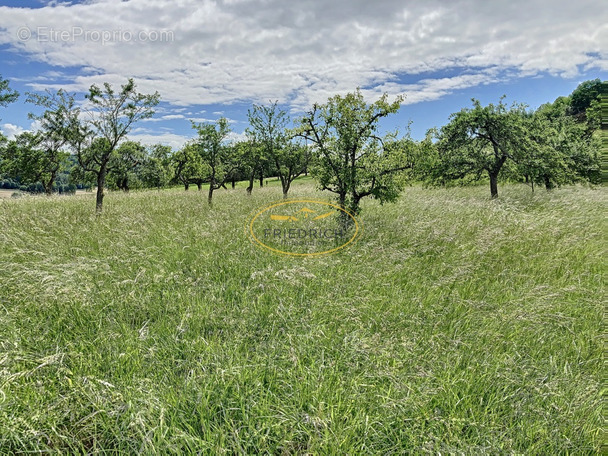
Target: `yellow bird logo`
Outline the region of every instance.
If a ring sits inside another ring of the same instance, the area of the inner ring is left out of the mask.
[[[286,215],[270,214],[270,219],[276,221],[298,221],[298,217],[291,215]],[[317,211],[305,207],[301,209],[295,214],[303,213],[305,218],[307,218],[313,214],[315,214]],[[336,211],[329,211],[331,212],[324,213],[316,216],[311,219],[313,220],[318,220],[326,218],[334,214]]]

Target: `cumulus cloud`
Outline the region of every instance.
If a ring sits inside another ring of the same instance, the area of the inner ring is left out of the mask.
[[[170,146],[172,149],[177,150],[181,148],[190,138],[172,133],[162,133],[158,134],[141,132],[134,132],[129,135],[129,140],[132,141],[140,142],[144,145],[148,145],[161,144]]]
[[[149,132],[143,129],[135,129],[129,136],[129,140],[140,142],[144,145],[148,145],[161,144],[170,146],[175,150],[182,148],[185,143],[192,140],[194,138],[168,132],[158,133]],[[247,139],[246,133],[229,132],[227,139],[230,142],[242,141]]]
[[[278,100],[298,111],[334,95],[359,87],[372,98],[383,92],[407,95],[406,103],[434,100],[455,90],[498,81],[506,73],[523,76],[547,72],[554,75],[574,76],[582,69],[589,71],[608,69],[608,9],[599,7],[596,0],[565,1],[525,0],[495,2],[468,0],[438,1],[384,0],[373,2],[366,0],[302,0],[297,2],[240,0],[92,0],[82,3],[51,2],[48,6],[37,9],[0,7],[0,42],[36,60],[59,67],[78,67],[80,71],[54,82],[52,73],[28,81],[33,90],[62,87],[72,91],[84,91],[93,83],[123,84],[127,77],[135,77],[142,92],[158,91],[173,107]],[[467,73],[431,79],[426,74],[467,67]],[[405,84],[403,75],[420,75],[419,80]]]
[[[9,140],[14,138],[25,131],[25,129],[19,126],[9,123],[4,123],[0,128],[4,136],[8,138]]]

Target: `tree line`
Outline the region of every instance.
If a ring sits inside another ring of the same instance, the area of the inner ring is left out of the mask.
[[[360,90],[329,98],[325,104],[317,104],[293,122],[277,102],[261,105],[254,104],[248,112],[248,125],[243,140],[230,140],[231,127],[227,118],[221,118],[214,122],[192,123],[194,137],[178,150],[162,144],[146,146],[127,138],[134,125],[153,116],[160,99],[159,93],[145,94],[139,92],[132,78],[117,90],[107,83],[102,86],[92,85],[82,102],[63,90],[26,94],[26,102],[42,110],[42,114],[29,114],[30,119],[36,120],[37,130],[22,133],[9,141],[0,134],[0,186],[9,183],[50,194],[56,191],[72,191],[77,187],[96,186],[96,212],[102,212],[106,188],[125,191],[143,188],[162,188],[180,183],[186,191],[194,184],[200,190],[208,184],[207,202],[212,203],[214,191],[240,181],[248,182],[246,192],[251,195],[256,179],[262,187],[266,178],[275,177],[280,181],[283,197],[287,197],[293,180],[304,174],[313,175],[321,190],[333,193],[340,206],[355,214],[360,211],[360,201],[367,196],[386,203],[395,200],[408,182],[420,181],[428,185],[464,184],[487,178],[492,199],[498,197],[498,181],[503,180],[521,182],[531,186],[542,185],[548,190],[560,185],[577,182],[601,182],[600,149],[601,101],[608,103],[607,84],[598,79],[583,82],[570,94],[532,110],[521,104],[506,105],[503,96],[498,103],[484,106],[476,99],[471,106],[451,115],[447,125],[429,130],[423,141],[413,141],[408,134],[380,133],[380,120],[400,110],[404,97],[390,101],[386,93],[373,103],[366,102]],[[6,107],[20,96],[0,76],[0,106]]]

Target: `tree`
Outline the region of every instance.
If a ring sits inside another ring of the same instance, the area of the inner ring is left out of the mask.
[[[378,128],[379,120],[399,110],[403,97],[399,97],[390,104],[387,93],[371,105],[366,103],[361,92],[358,88],[355,93],[350,93],[343,97],[338,95],[331,98],[323,105],[314,105],[312,110],[301,119],[297,134],[311,141],[314,147],[314,154],[311,167],[311,173],[319,182],[321,189],[336,193],[339,206],[355,214],[359,212],[361,199],[368,196],[384,202],[394,201],[398,196],[401,185],[397,174],[411,166],[403,160],[402,149],[395,144],[395,134],[379,137]]]
[[[136,91],[136,86],[132,78],[122,87],[117,93],[109,83],[104,83],[103,89],[95,85],[91,86],[86,98],[90,103],[90,118],[71,137],[80,165],[84,171],[92,173],[96,176],[97,185],[96,212],[101,214],[103,206],[104,190],[109,164],[119,144],[126,136],[135,122],[151,117],[154,113],[154,107],[159,103],[160,95],[156,92],[150,95],[142,94]]]
[[[2,78],[0,74],[0,106],[5,107],[9,104],[15,102],[19,96],[18,92],[10,88],[8,80]]]
[[[525,118],[525,106],[514,104],[510,109],[505,105],[502,97],[497,105],[490,104],[484,108],[478,100],[473,99],[473,109],[466,108],[450,116],[450,122],[441,128],[437,145],[438,161],[435,176],[445,181],[463,178],[468,175],[473,175],[478,179],[485,172],[489,175],[491,198],[498,197],[498,176],[508,158],[518,162],[530,145],[530,137],[528,133]]]
[[[528,149],[518,165],[522,170],[526,178],[533,187],[534,183],[543,183],[548,191],[559,185],[584,180],[592,180],[599,170],[599,148],[595,144],[594,138],[587,134],[585,124],[577,121],[575,117],[567,115],[562,105],[553,106],[549,104],[544,104],[530,117],[528,127],[531,139]]]
[[[601,132],[597,135],[599,144],[598,148],[601,159],[600,164],[600,172],[596,175],[598,183],[603,183],[608,182],[608,81],[602,83],[600,98],[600,104],[599,109],[601,121]]]
[[[546,189],[550,190],[557,186],[578,181],[598,181],[600,164],[599,155],[599,138],[594,133],[599,127],[599,117],[593,110],[598,103],[593,94],[594,81],[588,81],[579,86],[570,97],[558,97],[554,102],[541,105],[535,112],[524,116],[531,141],[515,169],[524,175],[526,183],[534,187],[535,183],[544,184]],[[575,101],[573,109],[573,95]]]
[[[10,88],[8,80],[3,79],[0,74],[0,106],[5,107],[9,104],[16,101],[19,96],[18,92]],[[2,146],[6,143],[6,139],[0,131],[0,146]],[[0,153],[0,166],[2,163],[2,158]]]
[[[293,181],[305,172],[308,162],[308,151],[306,146],[291,139],[282,149],[276,151],[273,155],[274,161],[281,184],[284,198],[287,198],[288,192]]]
[[[38,147],[41,152],[36,161],[39,167],[39,179],[42,183],[46,193],[50,194],[57,175],[65,164],[68,154],[65,150],[68,144],[68,140],[73,121],[72,113],[74,106],[74,100],[64,90],[60,90],[55,94],[47,91],[46,95],[28,93],[26,102],[47,109],[40,115],[28,114],[29,118],[38,121],[39,127],[38,134],[39,142]]]
[[[241,169],[248,179],[249,183],[246,189],[247,194],[251,195],[253,189],[255,177],[260,174],[259,169],[264,167],[263,148],[257,141],[254,135],[246,131],[248,139],[239,144],[241,161]]]
[[[159,144],[153,144],[150,148],[141,168],[141,178],[145,186],[149,188],[154,187],[160,189],[166,186],[169,182],[173,173],[171,161],[171,156],[172,150],[170,146]]]
[[[214,123],[192,123],[193,128],[197,131],[198,137],[194,144],[203,162],[207,167],[207,179],[209,183],[208,200],[209,204],[212,204],[213,191],[223,187],[234,171],[239,168],[239,164],[234,148],[230,147],[226,144],[227,137],[230,131],[227,118],[220,118]]]
[[[569,115],[585,117],[586,111],[594,102],[598,101],[601,91],[602,82],[598,77],[597,79],[585,81],[578,85],[577,87],[570,96],[570,104]]]
[[[4,152],[3,163],[4,170],[9,176],[17,178],[23,184],[33,184],[40,183],[47,196],[52,194],[55,181],[59,172],[65,166],[68,154],[60,149],[48,144],[53,144],[42,132],[33,133],[24,132],[9,142]]]
[[[283,197],[286,198],[292,182],[303,173],[306,167],[306,156],[305,149],[300,145],[291,142],[287,130],[289,118],[286,112],[278,107],[278,102],[276,101],[269,106],[253,105],[252,109],[247,112],[251,128],[247,130],[248,135],[253,138],[253,142],[260,145],[258,160],[265,156],[274,165],[282,186]]]
[[[115,153],[112,154],[108,163],[108,178],[109,186],[123,191],[128,192],[132,189],[142,185],[140,177],[141,170],[146,160],[146,152],[145,147],[138,142],[132,141],[123,141],[116,149]]]
[[[244,178],[248,170],[247,163],[245,162],[249,145],[249,141],[233,141],[225,145],[230,149],[227,154],[232,162],[237,166],[232,166],[232,170],[226,178],[226,182],[230,182],[232,189],[236,189],[236,182]],[[224,184],[224,188],[227,189],[227,188]]]
[[[193,142],[189,142],[171,156],[171,160],[174,172],[174,177],[177,181],[181,182],[184,187],[185,191],[187,191],[191,183],[197,183],[199,191],[202,189],[202,184],[206,175],[205,168],[202,158]]]
[[[48,92],[44,95],[28,93],[26,101],[40,107],[46,108],[41,115],[29,114],[29,118],[37,121],[39,126],[38,131],[33,133],[24,133],[11,143],[5,154],[8,162],[12,163],[12,175],[19,175],[23,183],[32,183],[40,182],[48,196],[52,193],[54,184],[58,174],[64,166],[68,155],[65,150],[68,140],[68,133],[72,123],[72,111],[74,107],[74,99],[61,90],[55,94]]]
[[[601,81],[599,78],[597,79],[585,81],[578,85],[577,87],[568,98],[569,103],[567,114],[571,116],[578,122],[585,125],[585,135],[590,139],[601,126],[601,98],[602,88],[606,83]]]

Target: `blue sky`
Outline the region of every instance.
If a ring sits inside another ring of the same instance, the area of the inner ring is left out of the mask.
[[[302,0],[298,2],[238,0],[105,0],[71,1],[0,1],[0,73],[20,92],[66,89],[81,99],[91,83],[122,83],[133,76],[142,92],[160,91],[163,101],[153,119],[137,124],[130,137],[145,143],[163,142],[176,148],[193,135],[189,120],[210,121],[222,116],[229,118],[237,140],[247,126],[246,115],[252,104],[278,100],[294,119],[315,103],[360,87],[371,102],[387,91],[391,97],[403,94],[407,97],[399,113],[383,122],[384,129],[404,129],[411,119],[412,136],[420,140],[428,128],[444,124],[451,113],[470,106],[473,97],[487,104],[507,94],[507,102],[525,102],[533,108],[571,92],[581,81],[598,78],[608,79],[608,8],[602,7],[603,1],[480,1],[472,0],[432,1]],[[25,104],[23,95],[18,102],[0,110],[0,128],[7,137],[35,127],[26,115],[33,107]]]

